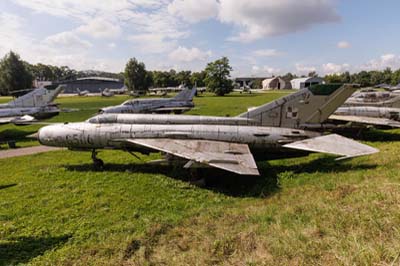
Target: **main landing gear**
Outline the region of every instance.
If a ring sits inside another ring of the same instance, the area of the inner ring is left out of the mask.
[[[95,149],[93,149],[92,152],[91,158],[92,158],[94,166],[97,169],[103,169],[104,165],[104,164],[103,160],[99,159],[96,157],[98,153],[97,153]]]

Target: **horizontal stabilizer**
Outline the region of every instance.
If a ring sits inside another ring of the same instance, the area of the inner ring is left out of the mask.
[[[14,118],[16,119],[11,120],[12,123],[17,125],[19,124],[23,124],[36,121],[37,120],[33,117],[29,115],[23,115],[25,116]]]
[[[18,118],[16,117],[1,117],[0,120],[0,124],[7,124],[11,122],[12,120]]]
[[[348,138],[335,134],[329,134],[331,135],[322,136],[304,140],[295,142],[288,144],[284,145],[283,147],[314,152],[318,152],[332,154],[342,156],[344,156],[338,159],[342,159],[360,156],[367,155],[379,152],[379,150],[364,144],[358,142]]]
[[[385,118],[371,117],[358,116],[342,115],[331,115],[328,119],[340,121],[357,123],[361,124],[365,124],[383,126],[393,127],[400,128],[400,122],[393,120]]]
[[[218,141],[196,140],[172,139],[128,139],[127,142],[140,146],[160,151],[195,162],[211,166],[242,175],[259,175],[258,169],[256,164],[247,144],[231,143]],[[190,164],[186,166],[190,168]]]

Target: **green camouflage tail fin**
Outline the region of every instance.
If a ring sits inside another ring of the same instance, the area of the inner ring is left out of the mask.
[[[258,121],[263,126],[283,127],[294,128],[303,128],[311,124],[321,124],[339,107],[345,102],[347,98],[355,92],[359,86],[352,84],[347,84],[343,85],[339,84],[322,84],[318,85],[314,85],[309,88],[303,89],[290,95],[285,96],[279,99],[256,108],[252,109],[238,116]]]

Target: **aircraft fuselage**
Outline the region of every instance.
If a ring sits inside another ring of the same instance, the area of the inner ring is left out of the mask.
[[[85,149],[121,149],[135,151],[135,147],[128,144],[124,140],[133,139],[183,139],[204,140],[248,144],[254,156],[259,159],[271,159],[285,157],[291,157],[299,154],[304,155],[308,153],[283,148],[282,145],[309,138],[319,136],[319,134],[314,132],[293,129],[266,127],[238,126],[220,125],[151,125],[107,124],[84,123],[59,124],[45,127],[39,131],[38,136],[40,143],[44,145],[51,146],[65,147],[78,150]],[[137,151],[143,152],[143,147],[138,147]]]

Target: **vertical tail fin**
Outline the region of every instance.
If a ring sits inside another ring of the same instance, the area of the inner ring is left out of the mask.
[[[179,93],[179,94],[174,97],[175,100],[188,101],[192,101],[194,96],[195,96],[197,89],[198,88],[194,87],[190,90],[189,88],[186,88]]]
[[[285,96],[275,101],[253,109],[238,116],[259,121],[262,126],[286,127],[293,128],[301,128],[308,124],[320,124],[323,122],[356,91],[359,86],[352,84],[339,85],[339,84],[323,84],[319,85],[314,85],[309,88],[303,89],[290,95]]]
[[[47,105],[53,101],[64,88],[64,86],[60,84],[57,88],[50,90],[43,88],[36,89],[31,92],[20,97],[14,100],[9,102],[8,105],[14,107],[39,107]]]

